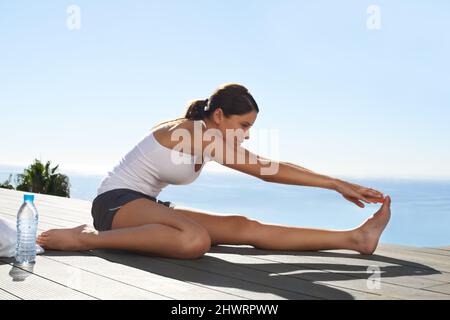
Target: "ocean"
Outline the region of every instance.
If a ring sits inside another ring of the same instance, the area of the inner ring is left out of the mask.
[[[231,174],[203,172],[196,181],[188,185],[179,186],[169,185],[160,194],[158,199],[174,202],[179,205],[220,214],[240,214],[259,221],[273,224],[338,230],[357,227],[377,210],[382,204],[366,204],[366,208],[359,208],[334,191],[309,187],[269,183],[244,174]],[[422,246],[450,246],[450,180],[369,179],[345,179],[348,181],[377,189],[392,198],[392,217],[381,238],[381,242],[405,245]],[[83,199],[91,201],[95,198],[97,187],[104,176],[82,175],[69,175],[71,187],[71,198]],[[6,180],[11,171],[0,170],[0,182]]]

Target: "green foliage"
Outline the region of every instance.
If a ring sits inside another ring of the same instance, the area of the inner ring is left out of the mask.
[[[16,190],[21,191],[52,195],[64,197],[70,197],[70,185],[68,176],[56,172],[59,166],[51,168],[49,160],[45,165],[40,161],[35,158],[35,162],[26,169],[25,169],[23,174],[18,174],[16,180]],[[8,190],[10,185],[10,180],[1,185],[8,186]]]

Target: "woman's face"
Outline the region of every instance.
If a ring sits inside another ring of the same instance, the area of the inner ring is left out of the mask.
[[[212,117],[217,129],[219,129],[224,137],[227,137],[227,131],[231,138],[231,136],[235,135],[239,145],[246,139],[250,139],[249,131],[255,122],[256,121],[257,113],[256,111],[252,111],[248,113],[241,115],[232,115],[226,118],[220,108],[216,109]]]

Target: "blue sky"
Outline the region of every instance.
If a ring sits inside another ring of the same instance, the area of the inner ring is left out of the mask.
[[[230,1],[204,1],[38,1],[2,1],[0,5],[0,129],[1,143],[0,164],[27,165],[37,158],[59,164],[62,172],[103,173],[112,168],[120,159],[156,122],[180,116],[189,100],[208,97],[218,85],[229,82],[238,82],[248,87],[260,106],[260,113],[250,134],[264,128],[279,130],[280,142],[276,158],[292,162],[327,175],[450,178],[450,125],[450,3],[446,1]],[[68,6],[73,4],[81,8],[81,30],[69,30],[66,25]],[[375,3],[381,10],[381,30],[367,29],[367,8]],[[217,170],[220,166],[208,165],[205,170]],[[250,150],[254,145],[252,139],[247,143]]]

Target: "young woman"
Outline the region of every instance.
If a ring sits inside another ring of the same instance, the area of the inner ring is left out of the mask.
[[[249,138],[249,130],[255,122],[259,109],[254,99],[246,88],[238,84],[227,84],[217,89],[208,99],[193,101],[188,107],[183,118],[160,123],[134,147],[102,181],[92,207],[94,228],[86,225],[68,229],[51,229],[39,235],[37,243],[47,249],[75,251],[100,248],[123,249],[147,254],[184,259],[199,258],[209,250],[210,246],[220,244],[251,245],[257,248],[272,250],[306,250],[349,249],[364,254],[373,254],[378,244],[379,238],[390,218],[390,198],[376,190],[317,173],[294,164],[282,161],[278,162],[253,154],[241,146],[242,141]],[[339,231],[266,224],[241,215],[216,215],[212,212],[208,212],[176,207],[173,203],[156,199],[162,189],[169,184],[188,184],[197,179],[206,161],[216,161],[226,166],[269,182],[324,188],[336,191],[346,199],[361,207],[366,203],[382,203],[381,209],[356,229]],[[243,156],[246,161],[229,161],[229,155]],[[179,136],[183,136],[184,147],[180,149]],[[275,169],[270,174],[264,173],[270,166]],[[230,138],[229,131],[239,133]]]

